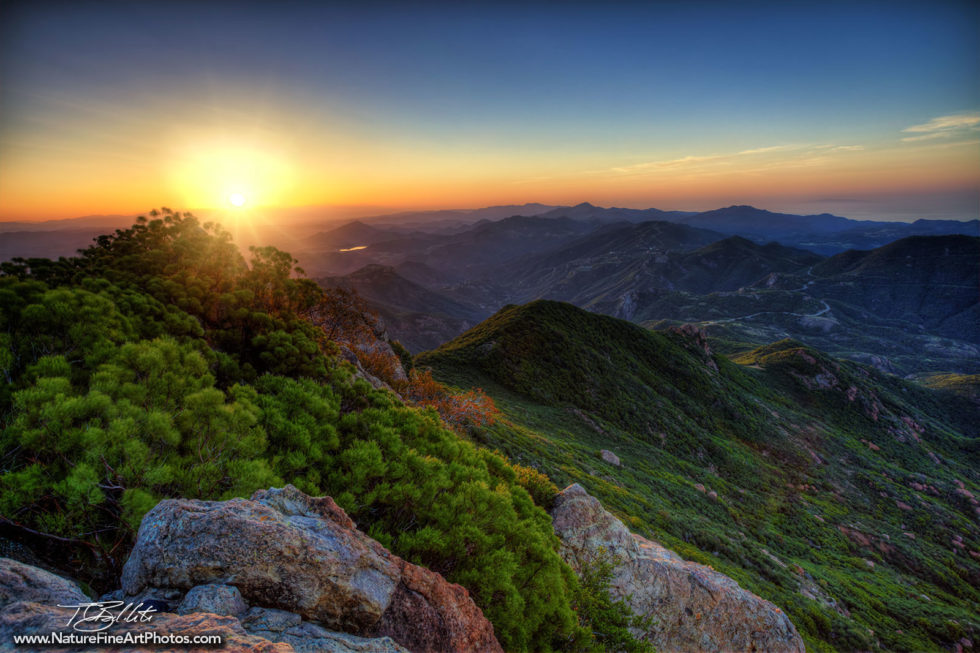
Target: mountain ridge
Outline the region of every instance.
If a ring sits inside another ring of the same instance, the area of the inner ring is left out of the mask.
[[[926,389],[859,364],[838,360],[789,339],[764,346],[734,362],[713,352],[703,333],[690,327],[650,333],[629,322],[544,300],[506,308],[449,343],[416,357],[416,365],[429,366],[439,380],[460,387],[482,386],[501,409],[504,417],[477,437],[480,442],[547,473],[558,484],[579,483],[638,533],[649,535],[689,559],[715,568],[787,611],[810,650],[938,650],[959,640],[945,630],[951,618],[966,632],[980,632],[980,625],[970,613],[980,575],[980,562],[959,547],[980,548],[979,508],[959,489],[972,493],[980,480],[972,464],[980,450],[973,428],[978,411],[975,401]],[[927,608],[918,593],[931,596]]]

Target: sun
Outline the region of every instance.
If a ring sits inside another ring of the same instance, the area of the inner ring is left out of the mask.
[[[240,193],[233,193],[228,196],[228,200],[230,204],[236,207],[240,207],[244,206],[247,200],[244,194]]]

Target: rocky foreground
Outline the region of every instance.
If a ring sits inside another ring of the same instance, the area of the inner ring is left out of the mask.
[[[162,634],[222,634],[227,644],[220,650],[281,653],[323,651],[337,653],[456,652],[493,653],[502,651],[490,624],[462,586],[451,584],[436,573],[402,560],[361,532],[330,497],[312,498],[291,486],[257,492],[252,498],[226,501],[163,500],[144,517],[133,552],[124,568],[121,588],[99,599],[152,604],[158,611],[148,623],[116,623],[109,632],[116,634],[154,630]],[[787,617],[775,606],[744,590],[731,579],[703,566],[687,562],[655,543],[632,533],[579,486],[573,484],[559,495],[552,515],[564,558],[576,569],[602,555],[614,562],[613,594],[628,601],[636,613],[653,617],[653,627],[639,635],[651,640],[660,651],[744,651],[803,652],[802,641]],[[12,635],[63,631],[74,609],[57,607],[90,601],[75,583],[14,560],[0,558],[0,650],[12,650]],[[95,649],[78,647],[59,650],[82,651]],[[18,647],[18,651],[43,650]]]
[[[576,570],[604,555],[613,565],[614,573],[609,592],[616,598],[626,600],[635,614],[651,617],[653,625],[642,636],[652,642],[659,651],[694,652],[762,651],[803,653],[805,649],[802,639],[789,619],[778,607],[743,589],[732,579],[706,566],[684,560],[671,551],[650,540],[630,532],[621,521],[606,510],[578,484],[572,484],[558,495],[552,512],[555,530],[561,541],[561,555]]]

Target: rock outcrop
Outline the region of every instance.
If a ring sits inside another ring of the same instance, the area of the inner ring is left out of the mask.
[[[13,602],[22,601],[56,604],[61,603],[66,605],[86,602],[90,600],[75,583],[47,571],[7,558],[0,558],[0,608]]]
[[[238,616],[244,613],[248,607],[237,588],[229,585],[210,584],[197,586],[191,589],[183,599],[178,609],[178,614],[187,614],[199,612],[205,612],[227,616]]]
[[[411,651],[450,651],[501,652],[490,624],[462,586],[448,583],[440,575],[402,560],[356,529],[354,523],[329,497],[312,498],[291,486],[255,492],[251,500],[238,499],[222,502],[187,500],[163,500],[144,517],[132,554],[123,569],[122,584],[126,596],[137,596],[148,588],[174,588],[185,592],[199,585],[220,584],[234,586],[250,605],[288,611],[333,630],[369,637],[388,636]]]
[[[600,455],[601,459],[610,464],[617,467],[621,466],[621,462],[618,456],[614,453],[605,449],[600,450]]]
[[[652,617],[652,627],[641,635],[653,643],[658,650],[677,652],[719,652],[742,651],[804,653],[803,642],[790,620],[778,607],[739,587],[735,581],[705,566],[684,560],[655,542],[631,533],[621,521],[608,512],[578,484],[573,484],[559,494],[552,510],[555,531],[561,541],[561,555],[577,571],[603,554],[608,556],[615,568],[610,590],[615,598],[626,599],[635,613]]]
[[[679,326],[671,326],[666,330],[670,333],[674,333],[680,335],[683,339],[684,346],[690,351],[697,353],[702,359],[705,365],[717,373],[718,369],[717,364],[714,360],[713,353],[709,344],[707,334],[705,330],[689,323],[686,323]]]
[[[367,638],[331,631],[319,625],[302,620],[299,615],[279,610],[253,607],[244,616],[241,620],[243,626],[248,633],[275,642],[287,643],[295,653],[407,653],[406,649],[397,644],[389,637]]]

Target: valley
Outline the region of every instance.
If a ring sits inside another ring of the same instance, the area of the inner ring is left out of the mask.
[[[874,365],[881,370],[907,377],[945,372],[972,374],[980,373],[980,248],[976,224],[935,221],[871,225],[834,216],[796,216],[799,227],[775,227],[795,218],[744,207],[698,214],[606,209],[583,205],[533,216],[481,222],[469,229],[448,234],[383,235],[365,223],[353,223],[321,236],[336,249],[330,252],[309,251],[298,255],[306,270],[334,269],[335,275],[318,278],[326,287],[354,287],[388,323],[391,336],[416,353],[437,346],[508,304],[551,298],[655,328],[692,322],[704,328],[718,350],[731,354],[784,338],[795,338],[830,354]],[[839,251],[829,256],[806,249],[799,234],[810,229],[832,234],[864,232],[866,242],[911,233],[946,235],[908,235],[868,250]],[[390,288],[415,285],[401,296],[415,299],[392,301]],[[704,229],[695,223],[729,231],[742,228],[748,237]],[[355,251],[341,253],[355,242],[373,243]]]

